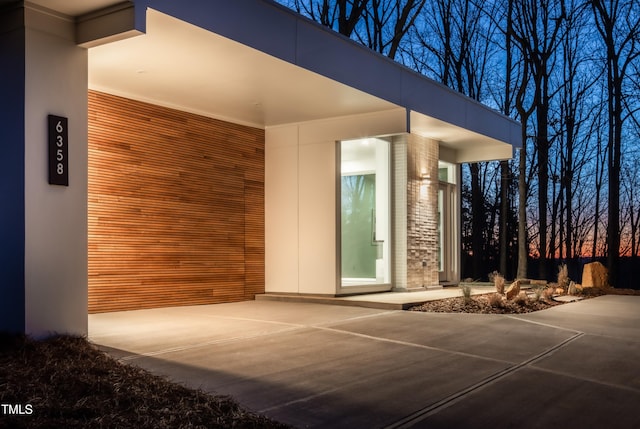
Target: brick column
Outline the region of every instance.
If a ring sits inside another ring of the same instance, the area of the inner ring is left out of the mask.
[[[407,139],[407,251],[406,288],[410,290],[438,286],[439,279],[437,255],[438,247],[438,167],[439,147],[437,142],[423,137],[410,134]]]
[[[407,291],[407,145],[407,135],[402,135],[394,136],[393,141],[393,200],[393,225],[394,230],[393,239],[393,290],[398,291]]]

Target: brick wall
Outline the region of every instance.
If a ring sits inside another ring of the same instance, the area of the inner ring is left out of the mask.
[[[408,289],[433,286],[439,284],[438,260],[438,167],[439,147],[437,142],[415,135],[409,135],[407,139],[407,269],[406,279]]]
[[[393,211],[394,226],[393,243],[394,279],[393,284],[394,290],[403,291],[407,289],[407,211],[408,207],[407,200],[407,135],[393,137],[393,181],[394,187],[393,194],[394,198]]]

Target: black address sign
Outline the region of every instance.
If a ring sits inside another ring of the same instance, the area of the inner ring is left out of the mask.
[[[48,120],[49,163],[49,184],[68,186],[68,119],[64,117],[49,115]]]

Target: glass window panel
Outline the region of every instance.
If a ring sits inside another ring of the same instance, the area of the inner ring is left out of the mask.
[[[390,199],[389,142],[383,139],[372,138],[340,142],[341,166],[340,188],[341,268],[342,287],[382,284],[390,283]]]
[[[439,161],[438,167],[438,171],[439,181],[454,184],[456,184],[455,165],[444,161]]]

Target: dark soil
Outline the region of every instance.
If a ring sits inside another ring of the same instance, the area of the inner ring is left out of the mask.
[[[283,428],[288,427],[243,409],[229,396],[214,396],[176,384],[134,366],[120,363],[92,345],[84,338],[62,336],[43,341],[35,341],[20,336],[0,334],[0,404],[21,405],[22,415],[10,414],[0,409],[0,428],[154,428]]]

